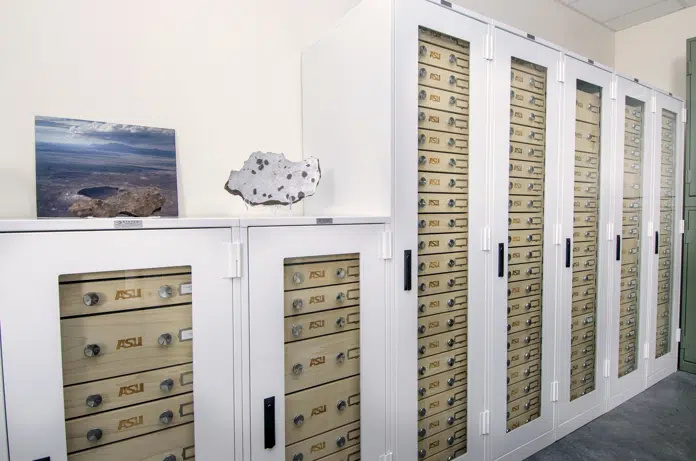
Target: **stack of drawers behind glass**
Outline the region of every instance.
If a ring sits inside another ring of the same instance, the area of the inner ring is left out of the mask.
[[[546,68],[516,58],[512,58],[511,64],[510,119],[508,247],[508,278],[507,401],[507,432],[511,431],[540,416],[541,394],[541,338],[543,253],[544,189],[546,107]]]
[[[671,298],[673,290],[672,283],[672,266],[674,247],[672,225],[674,220],[675,198],[675,140],[676,114],[663,109],[662,116],[661,145],[660,208],[659,252],[658,281],[658,295],[656,326],[656,359],[670,352],[669,327],[671,321],[670,314]]]
[[[596,347],[595,320],[597,309],[597,280],[599,197],[600,146],[601,88],[578,80],[577,85],[576,110],[574,196],[573,268],[572,287],[571,360],[570,400],[572,401],[594,390],[594,378]]]
[[[640,252],[642,212],[643,126],[643,116],[644,106],[641,102],[626,96],[625,117],[624,154],[623,168],[624,174],[622,230],[621,273],[620,290],[619,349],[618,377],[623,377],[636,369],[640,282]]]
[[[419,227],[418,288],[418,340],[418,419],[418,458],[436,461],[450,459],[466,452],[467,382],[468,198],[469,70],[469,43],[423,28],[419,28],[419,71],[418,155],[419,177],[418,189]]]
[[[168,461],[194,458],[192,334],[191,267],[164,268],[67,275],[62,275],[59,280],[63,373],[68,459],[72,461],[89,461],[107,459],[161,459]]]
[[[285,461],[342,460],[360,459],[360,263],[359,254],[347,254],[285,259],[284,267],[285,369]]]

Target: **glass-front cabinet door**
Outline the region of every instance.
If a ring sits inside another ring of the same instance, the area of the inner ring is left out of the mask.
[[[491,317],[493,331],[491,365],[491,446],[495,460],[534,440],[542,444],[543,436],[552,437],[553,409],[548,396],[554,379],[555,291],[558,254],[553,235],[559,219],[558,208],[560,193],[559,181],[554,179],[559,174],[558,127],[560,89],[558,74],[560,56],[559,52],[530,39],[502,30],[495,30],[494,95],[509,95],[496,100],[494,119],[495,161],[493,236],[496,269]]]
[[[567,55],[565,62],[566,82],[564,89],[563,162],[561,178],[564,182],[562,216],[564,259],[561,280],[562,285],[558,317],[558,368],[557,377],[559,384],[558,435],[562,436],[601,414],[605,395],[604,360],[606,349],[608,310],[607,294],[610,286],[608,265],[612,250],[603,231],[612,217],[611,208],[612,133],[613,121],[611,90],[612,72]]]

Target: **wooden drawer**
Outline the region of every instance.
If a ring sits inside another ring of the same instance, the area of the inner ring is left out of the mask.
[[[468,176],[455,173],[439,173],[419,172],[418,189],[419,193],[425,193],[429,192],[433,193],[450,193],[465,194],[468,189]],[[458,196],[457,198],[462,198]]]
[[[191,461],[195,459],[194,431],[194,423],[188,423],[162,431],[77,453],[68,456],[68,461],[113,461],[117,460],[144,461],[170,461],[167,456],[174,456],[171,461]]]
[[[594,324],[595,319],[593,313],[584,313],[579,315],[572,317],[571,327],[571,331],[582,330],[588,328]]]
[[[319,387],[295,393],[285,397],[285,412],[286,444],[292,444],[321,433],[360,420],[360,378],[356,376],[324,385]]]
[[[468,244],[468,237],[466,233],[462,232],[458,233],[438,234],[427,234],[419,236],[419,255],[440,253],[449,252],[466,251]]]
[[[293,392],[357,374],[360,372],[360,333],[359,329],[287,344],[285,346],[285,393]]]
[[[418,307],[418,313],[419,317],[427,315],[432,315],[467,308],[468,298],[466,290],[460,291],[420,297]]]
[[[544,76],[535,75],[513,67],[511,70],[511,87],[526,90],[543,95],[546,93],[546,80]]]
[[[576,271],[584,271],[593,269],[596,267],[597,261],[595,257],[589,256],[585,256],[581,257],[577,257],[573,258],[572,264],[574,273]]]
[[[510,195],[508,200],[509,204],[508,209],[511,212],[520,212],[539,211],[543,210],[544,203],[542,197],[534,197],[522,196]]]
[[[596,256],[597,249],[595,242],[573,242],[572,252],[574,257],[589,256]]]
[[[420,107],[424,107],[464,114],[469,114],[469,94],[456,93],[444,90],[418,85],[418,103]]]
[[[432,39],[425,38],[419,41],[419,62],[424,63],[448,70],[463,73],[468,73],[469,63],[468,50],[456,45],[448,45],[443,48],[442,43],[435,44],[431,43]],[[455,50],[449,49],[454,48]]]
[[[621,267],[621,277],[627,277],[634,276],[638,274],[638,264],[634,262],[635,263],[623,263]]]
[[[539,179],[543,179],[544,171],[543,165],[535,162],[516,160],[510,160],[509,165],[509,177],[514,178]],[[514,194],[514,191],[510,192]]]
[[[461,231],[467,232],[468,228],[468,217],[463,214],[418,214],[418,222],[419,234],[438,233],[443,233]]]
[[[579,151],[575,151],[575,166],[587,168],[592,168],[597,169],[599,166],[599,155],[594,153],[585,152]]]
[[[619,325],[619,329],[624,330],[622,329],[636,327],[637,323],[637,316],[634,314],[629,314],[622,317],[620,317]]]
[[[61,317],[67,317],[81,315],[99,314],[151,307],[165,306],[175,304],[190,303],[192,298],[191,272],[189,267],[178,267],[174,268],[122,271],[61,276],[59,289],[60,311]]]
[[[508,368],[515,367],[520,365],[540,358],[541,354],[541,348],[540,344],[535,344],[537,345],[526,346],[522,348],[507,352],[507,364]]]
[[[509,194],[512,196],[529,196],[542,197],[544,188],[543,179],[519,178],[511,177],[509,181]]]
[[[518,416],[521,414],[540,408],[540,392],[536,392],[524,397],[517,400],[511,402],[507,404],[507,420]]]
[[[585,385],[594,384],[594,370],[593,370],[571,376],[570,383],[570,390],[575,389]]]
[[[525,346],[530,345],[537,344],[541,342],[541,328],[535,328],[533,329],[520,331],[520,332],[512,334],[508,334],[507,341],[507,350],[510,351],[518,349]]]
[[[359,305],[360,296],[360,286],[358,282],[353,283],[300,290],[289,291],[284,293],[284,310],[285,316],[314,313],[343,307]]]
[[[442,333],[448,331],[456,330],[467,327],[467,310],[462,308],[462,310],[449,312],[425,317],[420,317],[419,320],[418,333],[419,337],[428,336]]]
[[[443,412],[433,415],[418,422],[418,433],[419,439],[430,437],[452,427],[466,422],[467,408],[465,404],[463,404],[447,410]]]
[[[462,94],[469,94],[469,76],[463,73],[447,70],[421,62],[418,67],[418,83],[422,85]]]
[[[588,152],[598,154],[600,149],[600,130],[598,125],[596,125],[580,121],[576,121],[575,128],[575,150],[577,151]]]
[[[635,364],[631,363],[632,364],[623,365],[619,366],[618,372],[618,376],[621,377],[625,376],[631,373],[636,370],[636,368]]]
[[[572,278],[572,285],[575,289],[575,287],[580,287],[590,285],[594,285],[596,281],[596,274],[594,270],[588,270],[590,271],[574,272]]]
[[[576,166],[574,169],[574,178],[575,182],[589,183],[595,185],[598,183],[599,174],[596,168],[588,168]]]
[[[460,328],[460,329],[427,337],[419,338],[418,343],[418,358],[427,357],[438,354],[444,353],[451,350],[467,346],[467,332],[466,328]]]
[[[629,119],[625,119],[625,123],[624,125],[625,131],[630,133],[637,134],[639,134],[638,135],[642,133],[642,123]]]
[[[464,271],[458,272],[444,274],[421,276],[419,277],[418,286],[419,294],[426,295],[457,291],[467,288],[468,282],[467,272]]]
[[[459,386],[455,385],[450,389],[442,389],[439,393],[435,394],[433,389],[428,391],[432,396],[421,399],[418,403],[419,410],[418,411],[419,421],[426,418],[463,404],[466,404],[467,394],[466,386]],[[448,383],[441,380],[441,384],[446,387]]]
[[[594,370],[595,361],[594,357],[584,357],[579,359],[571,361],[571,375],[578,373],[585,373],[590,370]]]
[[[518,230],[541,229],[543,228],[543,213],[538,212],[536,213],[509,213],[508,218],[508,226],[510,230]]]
[[[508,234],[508,243],[509,247],[513,248],[518,247],[522,247],[539,244],[543,241],[543,231],[539,230],[511,230]]]
[[[580,90],[577,90],[576,95],[576,119],[590,123],[599,124],[601,115],[600,113],[601,107],[601,101],[600,96]]]
[[[641,136],[639,135],[634,134],[626,132],[624,136],[624,140],[625,146],[640,149],[641,147]]]
[[[542,261],[543,253],[543,248],[542,244],[537,246],[531,246],[515,248],[510,248],[508,254],[508,262],[509,266],[528,263],[534,262],[539,263]],[[531,277],[535,274],[529,274],[529,278],[539,278],[537,277]]]
[[[631,338],[628,339],[624,341],[622,341],[619,345],[619,355],[624,354],[636,350],[636,346],[635,339]]]
[[[634,160],[629,159],[625,159],[627,160],[624,160],[624,173],[631,173],[636,175],[640,175],[642,170],[642,162]]]
[[[529,91],[516,88],[512,88],[510,91],[510,102],[511,106],[516,107],[526,108],[542,112],[545,112],[546,104],[545,96]]]
[[[583,286],[581,287],[574,287],[572,291],[572,302],[578,301],[587,300],[595,300],[597,291],[594,286]]]
[[[435,401],[444,402],[453,396],[459,403],[457,404],[465,403],[466,394],[466,390],[465,386],[467,377],[467,366],[460,366],[440,374],[418,379],[419,411],[419,416],[422,420],[423,415],[430,415],[435,414],[439,404],[434,404]],[[464,388],[464,392],[459,392]]]
[[[69,453],[131,438],[193,421],[194,416],[193,393],[188,393],[182,395],[112,411],[70,420],[66,422],[67,447]]]
[[[594,324],[583,329],[577,330],[573,330],[571,333],[571,345],[579,344],[590,341],[594,340],[595,336],[595,329]]]
[[[628,239],[632,238],[639,239],[640,233],[640,226],[636,224],[637,225],[626,225],[622,226],[622,236],[624,239]]]
[[[442,273],[448,273],[467,270],[468,262],[468,257],[466,252],[460,252],[456,253],[449,253],[430,255],[423,255],[418,257],[418,275],[428,275]]]
[[[419,43],[424,42],[440,46],[446,49],[441,51],[441,53],[446,55],[447,50],[453,50],[465,56],[469,56],[469,43],[463,40],[452,37],[424,27],[419,27]]]
[[[586,170],[580,172],[580,177],[575,177],[574,188],[574,197],[591,198],[598,198],[598,187],[596,181],[585,182],[585,178],[581,176],[589,172]]]
[[[284,286],[289,290],[311,288],[321,286],[355,282],[359,281],[360,269],[360,263],[359,259],[351,259],[353,260],[331,261],[303,264],[289,264],[284,267]]]
[[[572,303],[571,314],[573,316],[582,314],[591,313],[595,311],[595,299],[589,300],[583,300],[577,301]]]
[[[625,108],[625,118],[632,120],[636,120],[640,122],[642,119],[642,114],[643,110],[642,107],[637,107],[626,105]]]
[[[507,381],[508,385],[512,384],[538,376],[541,374],[541,362],[539,358],[538,360],[523,364],[516,367],[509,368],[507,371]]]
[[[540,312],[529,312],[531,313],[526,313],[512,317],[508,317],[507,331],[509,335],[524,330],[534,329],[540,326],[542,321],[542,317]]]
[[[533,277],[528,280],[524,281],[508,283],[508,299],[511,299],[530,296],[536,294],[540,294],[542,289],[541,277]]]
[[[359,444],[360,440],[360,422],[355,422],[296,443],[289,445],[285,448],[285,460],[293,460],[296,456],[301,454],[303,458],[296,458],[305,461],[313,461],[354,446]]]
[[[638,286],[638,280],[637,276],[628,276],[630,277],[625,277],[621,279],[620,284],[620,289],[621,291],[639,287]]]
[[[469,161],[468,156],[451,153],[445,153],[425,151],[419,151],[418,170],[426,172],[456,173],[461,174],[467,174]]]
[[[468,206],[468,197],[463,194],[422,193],[419,193],[418,198],[418,206],[419,212],[426,213],[466,213]]]
[[[632,147],[630,146],[624,146],[624,160],[628,160],[640,162],[642,161],[642,154],[641,149]]]
[[[461,366],[465,366],[467,362],[467,348],[465,347],[457,349],[433,356],[424,358],[418,360],[418,373],[420,378],[431,376],[445,371],[451,369],[457,368]]]
[[[437,434],[420,440],[418,446],[419,452],[418,454],[419,458],[424,458],[435,454],[445,450],[457,444],[466,442],[466,423],[462,423]]]
[[[525,144],[527,143],[510,142],[509,151],[509,158],[511,159],[527,161],[534,161],[539,163],[543,163],[545,155],[545,151],[544,146]]]
[[[533,312],[537,311],[541,309],[541,295],[537,295],[524,298],[520,298],[508,301],[508,308],[507,310],[508,316],[514,316],[519,315],[524,313]]]
[[[510,124],[510,141],[515,142],[523,142],[538,145],[545,145],[545,130],[542,128],[527,127],[522,125]]]
[[[546,79],[546,69],[542,66],[517,58],[513,57],[511,60],[511,67],[514,71],[514,69],[519,70],[538,77],[545,81]]]
[[[570,395],[570,399],[571,401],[581,397],[588,394],[593,391],[594,391],[595,387],[594,386],[594,382],[593,382],[589,384],[588,385],[571,390]]]
[[[468,154],[469,142],[467,134],[445,133],[432,130],[418,129],[418,143],[419,149],[453,153]]]
[[[538,409],[532,410],[517,417],[511,419],[507,421],[507,432],[510,432],[536,419],[540,416],[540,408]]]
[[[588,211],[590,212],[582,211],[576,211],[573,215],[573,223],[574,227],[596,227],[598,220],[598,216],[596,211]]]
[[[514,282],[528,279],[532,277],[540,277],[542,272],[542,262],[536,262],[534,263],[508,265],[508,282]]]
[[[68,419],[102,412],[193,391],[193,364],[187,364],[179,366],[161,369],[78,385],[64,387],[65,417]]]
[[[626,340],[631,340],[635,338],[636,337],[636,333],[637,331],[635,327],[629,327],[631,328],[624,329],[619,332],[619,341],[620,343]]]
[[[589,228],[580,227],[574,228],[573,237],[573,241],[578,242],[592,242],[597,240],[597,232],[595,228]]]
[[[541,112],[525,108],[517,107],[510,107],[510,120],[511,124],[522,125],[535,128],[544,129],[545,125],[545,115]]]
[[[424,129],[443,131],[452,133],[467,134],[469,129],[469,120],[468,115],[462,114],[456,114],[430,108],[419,108],[418,127]]]
[[[192,358],[192,305],[185,305],[139,311],[63,319],[61,324],[63,375],[64,385],[69,385],[190,362]]]
[[[590,357],[594,357],[596,348],[593,341],[591,341],[582,344],[578,344],[572,347],[571,350],[570,360],[573,361],[582,358]]]
[[[539,391],[541,387],[541,381],[540,377],[534,377],[508,386],[507,391],[507,401],[511,402],[530,394]]]
[[[627,303],[624,303],[620,305],[620,317],[631,314],[635,314],[637,311],[637,302],[631,302]]]
[[[319,312],[310,314],[285,318],[285,343],[316,337],[324,335],[357,329],[360,327],[360,317],[359,306],[358,306]]]

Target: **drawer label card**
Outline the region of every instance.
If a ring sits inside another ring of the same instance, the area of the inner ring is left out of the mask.
[[[182,341],[191,341],[193,338],[193,332],[192,328],[190,328],[186,329],[180,330],[179,335],[179,340]]]

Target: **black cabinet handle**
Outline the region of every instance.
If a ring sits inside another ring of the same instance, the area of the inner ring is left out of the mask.
[[[504,264],[505,260],[504,256],[505,248],[504,243],[499,243],[498,246],[498,277],[502,278],[503,276],[504,278]]]
[[[566,250],[565,257],[566,255],[565,265],[566,269],[571,267],[571,239],[567,237],[566,242],[566,247],[565,252]]]
[[[658,255],[659,251],[659,233],[657,230],[655,233],[655,247],[654,254],[657,255]]]
[[[404,250],[404,291],[411,291],[412,287],[412,250]]]
[[[264,399],[264,448],[269,449],[274,447],[276,443],[275,430],[275,397],[269,397]]]
[[[617,235],[616,255],[616,261],[620,261],[621,259],[621,235]]]

